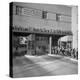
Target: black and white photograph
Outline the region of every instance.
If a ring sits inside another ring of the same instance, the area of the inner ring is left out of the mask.
[[[36,3],[18,2],[12,2],[9,4],[10,10],[9,9],[10,17],[10,53],[9,58],[10,56],[10,77],[16,78],[31,77],[51,76],[69,75],[78,74],[78,6],[72,5],[67,5],[49,4]]]

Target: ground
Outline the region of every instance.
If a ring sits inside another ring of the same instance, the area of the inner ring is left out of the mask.
[[[55,55],[51,55],[37,56],[33,56],[25,55],[27,56],[20,57],[16,57],[13,61],[13,77],[33,77],[37,76],[35,77],[40,76],[47,76],[62,75],[67,75],[74,74],[78,74],[78,64],[77,60],[71,59],[72,58],[68,58],[61,56]]]

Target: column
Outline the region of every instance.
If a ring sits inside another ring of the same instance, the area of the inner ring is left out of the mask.
[[[73,6],[72,9],[72,31],[73,35],[72,48],[76,48],[74,49],[78,48],[78,7],[77,6]]]
[[[52,42],[52,36],[50,36],[49,39],[49,54],[51,54]]]

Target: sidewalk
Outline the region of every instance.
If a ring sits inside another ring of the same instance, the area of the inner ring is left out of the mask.
[[[64,57],[62,58],[66,59],[77,62],[79,61],[75,59],[68,56],[57,55],[53,54],[48,54],[48,56],[52,56],[59,57]]]

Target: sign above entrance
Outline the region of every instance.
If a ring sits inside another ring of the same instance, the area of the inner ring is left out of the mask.
[[[43,28],[36,28],[28,27],[24,28],[20,26],[13,26],[13,31],[16,32],[20,32],[33,33],[45,34],[49,34],[54,35],[52,34],[61,35],[72,35],[72,32],[70,31],[66,31],[56,30]]]

